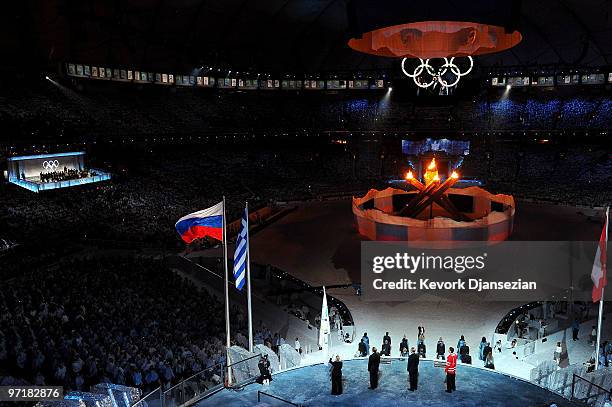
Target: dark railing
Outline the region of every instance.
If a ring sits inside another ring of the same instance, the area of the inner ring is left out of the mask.
[[[157,387],[156,389],[150,392],[139,399],[139,401],[132,403],[130,407],[161,407],[164,405],[163,396],[163,392],[161,387]]]
[[[220,374],[222,384],[224,375],[223,372],[225,365],[220,364],[216,364],[208,368],[206,368],[195,374],[185,379],[163,392],[163,407],[179,406],[194,402],[206,397],[206,396],[222,389],[224,385],[220,384],[216,385],[210,382],[210,377],[215,374]]]
[[[259,372],[256,362],[250,362],[254,359],[258,359],[262,356],[258,354],[242,360],[227,365],[223,364],[217,364],[211,367],[204,369],[157,395],[152,396],[158,402],[160,402],[159,407],[174,407],[194,404],[200,400],[204,399],[221,390],[225,387],[228,368],[234,368],[232,380],[231,388],[237,388],[253,383],[259,374]],[[221,384],[209,384],[209,376],[216,374],[220,375]],[[151,406],[153,404],[149,403],[140,403],[137,407]],[[239,368],[242,364],[246,368]]]
[[[262,356],[262,354],[258,354],[239,361],[237,361],[225,366],[223,371],[225,379],[228,370],[233,368],[232,375],[232,382],[230,386],[232,388],[239,388],[245,386],[254,382],[259,375],[258,361]],[[255,359],[258,359],[252,363],[255,365],[250,366],[249,362]],[[241,365],[246,367],[244,368],[237,368]]]
[[[292,402],[279,397],[262,391],[258,391],[257,398],[258,403],[261,402],[261,395],[265,395],[266,396],[282,402],[292,406],[301,407],[301,405]]]
[[[587,379],[576,374],[573,373],[570,400],[580,402],[588,406],[598,406],[603,405],[604,402],[612,399],[612,394],[611,390],[608,390],[592,382]]]

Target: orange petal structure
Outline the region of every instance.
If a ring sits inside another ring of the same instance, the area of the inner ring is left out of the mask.
[[[521,33],[517,31],[506,33],[503,27],[479,23],[448,21],[428,21],[422,22],[410,23],[381,28],[363,34],[361,38],[352,38],[347,44],[353,49],[361,52],[380,56],[404,58],[420,58],[424,59],[433,58],[456,57],[479,55],[498,52],[511,48],[518,44],[522,39]]]

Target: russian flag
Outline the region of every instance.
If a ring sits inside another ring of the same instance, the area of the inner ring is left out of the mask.
[[[207,237],[211,237],[220,241],[223,241],[223,200],[217,204],[209,208],[189,214],[179,219],[175,225],[177,231],[181,238],[188,244],[194,240]]]

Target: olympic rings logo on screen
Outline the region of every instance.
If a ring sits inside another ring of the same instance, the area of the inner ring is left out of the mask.
[[[48,171],[52,171],[56,170],[59,166],[59,161],[57,160],[48,160],[50,161],[45,161],[42,163],[42,167],[43,169]]]

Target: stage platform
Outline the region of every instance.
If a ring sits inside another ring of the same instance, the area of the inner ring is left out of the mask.
[[[257,405],[258,390],[302,406],[354,406],[383,407],[412,405],[432,407],[477,406],[501,407],[506,406],[539,407],[556,403],[558,407],[575,406],[575,404],[553,393],[522,380],[492,370],[462,365],[458,366],[456,383],[457,391],[451,394],[445,392],[444,375],[443,368],[433,367],[433,360],[420,360],[419,389],[414,392],[407,391],[407,360],[394,359],[388,364],[381,364],[382,373],[378,389],[368,390],[369,378],[366,359],[344,361],[343,372],[344,394],[337,396],[330,395],[331,387],[328,364],[313,365],[279,373],[273,376],[273,380],[269,386],[253,383],[240,390],[223,390],[198,403],[198,407],[214,406],[237,407]],[[260,405],[273,406],[289,405],[262,394]]]
[[[38,179],[10,179],[9,182],[36,193],[43,191],[89,184],[109,180],[111,179],[111,175],[102,171],[93,169],[97,175],[56,182],[42,182]]]
[[[85,152],[81,151],[60,153],[10,157],[7,161],[8,167],[8,180],[9,182],[36,193],[43,191],[77,186],[105,181],[111,179],[111,174],[85,165]],[[87,176],[79,177],[58,181],[42,182],[41,177],[45,174],[63,171],[72,171],[76,174],[86,174]]]

